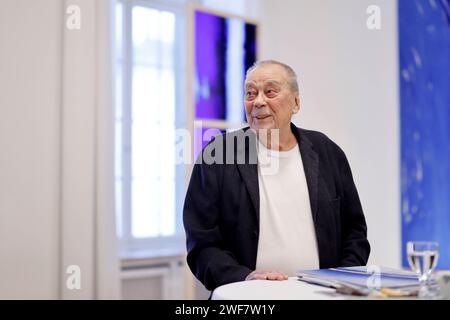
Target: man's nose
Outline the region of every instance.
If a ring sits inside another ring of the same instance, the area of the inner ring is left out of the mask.
[[[254,107],[261,108],[259,107],[264,107],[266,104],[265,98],[263,93],[261,92],[260,91],[254,101]]]

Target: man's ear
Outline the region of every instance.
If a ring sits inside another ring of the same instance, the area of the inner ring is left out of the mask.
[[[295,104],[293,110],[294,115],[296,113],[300,110],[300,99],[298,95],[296,95],[295,98]]]

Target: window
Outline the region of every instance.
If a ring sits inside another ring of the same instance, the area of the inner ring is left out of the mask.
[[[254,50],[244,44],[255,42],[256,28],[237,19],[197,13],[197,19],[193,19],[198,31],[196,44],[198,52],[208,53],[211,59],[203,60],[199,54],[189,63],[193,70],[191,75],[192,97],[186,95],[187,62],[186,52],[188,0],[116,0],[115,17],[115,56],[114,60],[115,84],[115,178],[117,231],[123,256],[135,250],[146,251],[144,255],[156,255],[175,250],[185,250],[184,233],[181,216],[190,165],[177,164],[177,146],[179,139],[176,129],[188,129],[194,146],[194,157],[211,134],[207,129],[215,129],[216,134],[226,131],[237,125],[241,126],[244,119],[242,83],[245,69],[256,59]],[[223,116],[205,116],[199,108],[214,110],[207,105],[215,105]],[[210,71],[223,60],[229,68],[217,68],[222,78],[217,82]],[[210,21],[222,36],[216,37],[207,26]],[[199,131],[202,141],[195,140],[195,134]],[[242,8],[243,1],[233,1]],[[214,88],[213,80],[220,84]],[[202,1],[190,1],[198,4]],[[193,101],[192,105],[186,101]]]
[[[183,17],[177,7],[164,6],[155,1],[136,1],[124,0],[117,2],[115,12],[115,100],[116,104],[115,121],[115,179],[117,234],[120,239],[122,253],[132,250],[151,250],[184,248],[181,220],[185,174],[184,169],[175,164],[175,131],[177,127],[185,127],[185,116],[182,93],[184,74],[184,68],[182,44]]]

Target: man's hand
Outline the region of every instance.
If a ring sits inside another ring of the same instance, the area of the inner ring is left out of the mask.
[[[277,281],[283,280],[287,280],[288,276],[285,274],[278,271],[272,270],[255,270],[248,275],[245,280],[279,280]]]

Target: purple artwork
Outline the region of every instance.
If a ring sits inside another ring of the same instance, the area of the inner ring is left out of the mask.
[[[228,18],[197,10],[194,15],[195,33],[195,62],[194,66],[195,84],[195,119],[222,120],[236,123],[245,121],[245,115],[243,105],[243,83],[246,69],[256,61],[256,25],[250,24],[243,20],[235,18]]]

